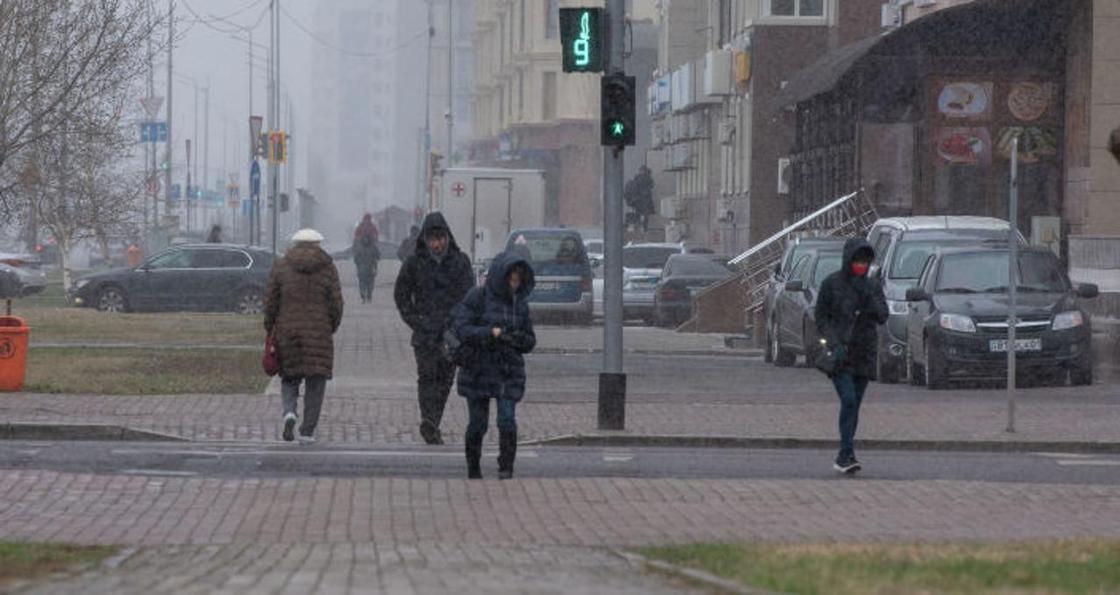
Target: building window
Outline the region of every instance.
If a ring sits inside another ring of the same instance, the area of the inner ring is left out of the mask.
[[[824,0],[764,0],[765,12],[766,16],[783,17],[824,17]]]
[[[543,0],[546,4],[546,39],[555,39],[559,37],[559,0]]]
[[[557,78],[555,72],[546,72],[543,74],[542,97],[542,120],[546,122],[553,121],[556,117],[556,108]]]

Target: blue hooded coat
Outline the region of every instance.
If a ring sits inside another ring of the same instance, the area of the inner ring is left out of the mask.
[[[458,393],[467,399],[495,398],[519,401],[525,393],[526,374],[523,355],[532,351],[537,343],[528,305],[528,298],[535,285],[534,274],[529,262],[506,251],[496,257],[490,267],[485,286],[472,289],[453,312],[453,327],[458,339],[471,347],[467,365],[460,368],[458,378]],[[508,282],[509,272],[519,264],[525,272],[517,294],[511,294]],[[492,335],[493,327],[500,327],[503,333],[496,340]]]

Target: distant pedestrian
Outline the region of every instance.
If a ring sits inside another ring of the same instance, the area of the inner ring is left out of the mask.
[[[497,423],[499,430],[499,480],[512,478],[517,446],[516,404],[524,397],[526,382],[524,355],[534,350],[536,340],[527,300],[535,285],[534,274],[529,262],[507,251],[498,255],[491,264],[485,286],[472,289],[454,311],[455,336],[463,342],[467,361],[458,373],[458,392],[468,400],[469,422],[465,438],[469,479],[481,479],[481,465],[482,443],[488,428],[490,400],[497,400]]]
[[[220,225],[213,225],[208,236],[207,243],[211,243],[218,244],[223,243],[223,236],[222,238],[223,231]]]
[[[635,176],[624,186],[624,201],[634,212],[638,217],[644,231],[648,229],[648,217],[656,211],[653,197],[654,183],[650,169],[643,164]]]
[[[128,268],[135,268],[139,267],[143,260],[143,251],[136,242],[131,242],[126,251],[126,257]]]
[[[359,224],[355,229],[355,237],[371,235],[375,243],[379,241],[379,231],[372,219],[372,214],[366,213]]]
[[[414,252],[404,263],[395,284],[394,299],[402,319],[412,330],[412,341],[418,372],[418,395],[421,418],[420,433],[427,444],[443,444],[440,426],[447,399],[454,381],[455,365],[449,361],[445,353],[443,335],[450,327],[452,311],[474,285],[474,273],[469,259],[459,248],[443,215],[435,211],[427,216],[418,234]]]
[[[303,229],[292,236],[293,246],[273,265],[266,290],[264,325],[276,343],[282,383],[283,420],[283,439],[292,442],[298,417],[296,412],[300,386],[304,385],[304,418],[299,430],[299,443],[312,444],[319,419],[327,381],[333,375],[333,336],[341,322],[344,307],[338,272],[330,255],[320,247],[324,237],[313,229]]]
[[[420,228],[414,225],[410,229],[410,235],[403,241],[398,249],[397,254],[399,259],[403,264],[415,251],[420,232]]]
[[[863,397],[870,381],[876,378],[878,339],[878,327],[887,321],[889,313],[881,283],[867,276],[876,254],[870,244],[863,239],[853,238],[844,243],[842,268],[825,279],[821,287],[815,308],[815,321],[820,334],[840,365],[838,371],[830,375],[840,401],[839,426],[841,447],[834,464],[836,470],[843,473],[854,473],[862,468],[855,456],[854,443]]]
[[[378,245],[378,236],[376,228],[372,223],[371,215],[367,214],[356,230],[352,246],[352,256],[356,265],[360,288],[361,299],[363,303],[371,303],[372,295],[380,258],[380,251]]]

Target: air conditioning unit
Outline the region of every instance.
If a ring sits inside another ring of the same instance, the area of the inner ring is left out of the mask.
[[[693,63],[685,63],[672,73],[672,108],[674,112],[686,110],[693,106],[696,101],[695,95],[694,72]]]
[[[663,120],[655,120],[651,122],[651,146],[650,148],[654,150],[659,149],[666,145],[665,138],[667,137],[666,130],[668,125],[666,120],[662,119]]]
[[[704,94],[710,97],[718,97],[732,95],[733,91],[732,70],[733,72],[734,53],[730,50],[715,50],[707,53],[704,80]]]
[[[723,121],[719,123],[718,135],[718,139],[721,145],[733,145],[736,132],[735,122],[730,121]]]
[[[717,198],[715,202],[716,206],[715,211],[717,216],[717,220],[722,223],[730,223],[734,221],[734,212],[732,199],[726,198]]]
[[[778,195],[788,195],[790,192],[790,183],[792,179],[792,165],[789,158],[779,158],[778,163]]]
[[[665,171],[683,171],[690,170],[695,168],[695,156],[691,144],[675,144],[670,147],[668,163]]]

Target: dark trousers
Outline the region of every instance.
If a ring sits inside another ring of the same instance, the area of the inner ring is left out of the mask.
[[[323,376],[310,376],[305,378],[301,377],[283,377],[281,394],[285,416],[289,413],[296,414],[301,382],[305,384],[304,399],[304,413],[299,431],[302,436],[312,436],[318,424],[325,393],[327,378]]]
[[[511,470],[516,456],[517,427],[516,416],[516,401],[509,399],[495,399],[497,403],[497,423],[499,430],[499,451],[498,464],[500,470]],[[468,398],[469,420],[465,437],[467,461],[477,463],[481,457],[482,443],[489,426],[490,398]]]
[[[418,389],[419,405],[422,424],[428,426],[432,429],[439,429],[446,404],[453,382],[456,369],[439,348],[424,346],[414,348],[418,373]]]
[[[371,300],[376,276],[376,271],[359,267],[358,272],[358,277],[360,289],[360,295],[363,300]]]
[[[839,427],[841,446],[838,458],[843,459],[854,456],[854,440],[858,425],[860,409],[865,392],[869,383],[869,378],[845,372],[833,376],[832,380],[840,400]]]

